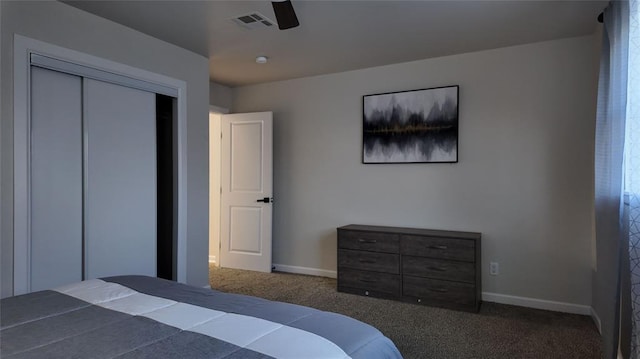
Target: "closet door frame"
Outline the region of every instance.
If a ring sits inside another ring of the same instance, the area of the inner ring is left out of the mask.
[[[15,34],[14,39],[14,146],[14,198],[13,285],[13,296],[31,292],[30,283],[31,274],[30,197],[31,180],[30,167],[30,95],[31,54],[40,55],[134,79],[171,88],[177,90],[177,132],[176,136],[177,154],[177,256],[177,282],[186,283],[187,273],[186,249],[187,177],[187,138],[186,115],[187,95],[186,82],[91,55]]]

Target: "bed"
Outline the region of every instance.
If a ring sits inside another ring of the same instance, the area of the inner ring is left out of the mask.
[[[84,281],[49,290],[1,299],[0,304],[0,357],[8,359],[29,358],[295,358],[402,358],[394,344],[375,328],[346,316],[296,305],[190,286],[162,279],[142,276],[120,276]]]

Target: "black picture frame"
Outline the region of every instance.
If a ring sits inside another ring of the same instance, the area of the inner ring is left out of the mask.
[[[458,163],[458,125],[459,85],[448,86],[368,95],[363,95],[363,119],[362,164],[401,163]]]

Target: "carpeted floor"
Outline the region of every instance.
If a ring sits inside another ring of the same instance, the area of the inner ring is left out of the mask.
[[[406,359],[421,358],[507,358],[511,359],[530,358],[540,359],[545,358],[601,358],[600,337],[595,326],[589,317],[484,302],[479,313],[469,313],[359,296],[336,292],[336,279],[281,273],[264,273],[218,268],[210,265],[210,281],[212,288],[227,292],[251,295],[273,300],[298,304],[347,315],[374,326],[392,340]]]

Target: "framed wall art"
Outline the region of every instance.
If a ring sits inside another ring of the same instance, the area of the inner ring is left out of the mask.
[[[459,86],[452,86],[388,93],[367,95],[363,96],[363,164],[377,163],[458,163],[458,102]]]

